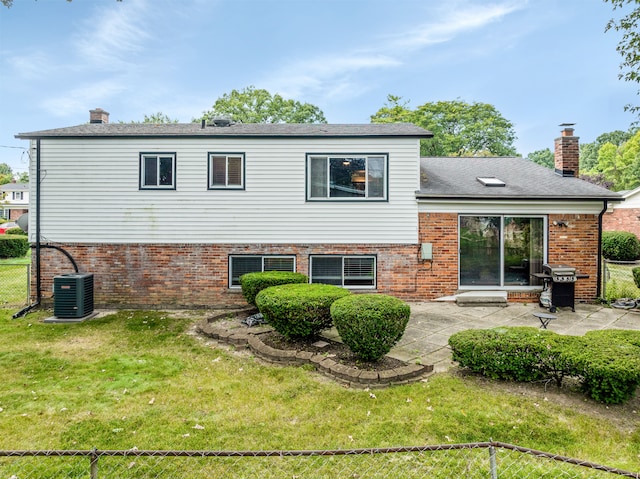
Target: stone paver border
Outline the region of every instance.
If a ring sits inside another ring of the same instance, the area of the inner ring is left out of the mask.
[[[231,345],[249,348],[259,358],[270,363],[280,365],[310,364],[318,371],[340,383],[356,388],[382,388],[394,385],[406,384],[419,381],[434,370],[433,365],[411,364],[407,363],[403,366],[387,370],[377,371],[368,371],[344,365],[321,353],[316,353],[308,351],[284,350],[274,348],[264,343],[261,339],[261,335],[274,330],[269,326],[247,327],[239,323],[238,319],[248,316],[257,311],[246,309],[227,313],[222,313],[200,322],[197,326],[197,331],[201,334]]]

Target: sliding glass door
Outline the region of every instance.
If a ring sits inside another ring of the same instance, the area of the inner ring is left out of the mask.
[[[544,217],[488,216],[459,216],[459,237],[460,253],[459,260],[460,286],[496,287],[509,286],[529,286],[536,283],[530,274],[541,272],[544,260],[545,242]]]

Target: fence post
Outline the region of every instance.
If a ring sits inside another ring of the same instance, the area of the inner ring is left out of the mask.
[[[98,462],[99,456],[95,447],[91,450],[90,461],[91,459],[90,466],[90,478],[93,479],[98,479]]]
[[[490,465],[491,479],[497,479],[497,472],[496,457],[496,453],[494,445],[490,445],[489,448],[490,461]]]

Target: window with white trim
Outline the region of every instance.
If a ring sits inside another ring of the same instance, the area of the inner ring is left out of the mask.
[[[175,189],[176,157],[176,153],[140,153],[140,189]]]
[[[388,155],[382,154],[325,155],[320,154],[307,154],[307,200],[349,201],[362,200],[385,201],[387,197],[387,175]]]
[[[208,189],[244,189],[244,153],[209,153],[208,184]]]
[[[240,287],[240,282],[239,278],[244,274],[253,272],[280,271],[295,272],[295,256],[275,255],[233,255],[229,257],[229,287]]]
[[[318,255],[310,257],[310,279],[311,283],[320,283],[329,284],[351,288],[376,288],[376,256],[342,256]]]

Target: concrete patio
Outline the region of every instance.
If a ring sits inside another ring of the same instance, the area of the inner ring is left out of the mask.
[[[393,349],[389,355],[408,362],[418,361],[422,364],[433,364],[435,373],[444,371],[452,365],[451,356],[448,340],[451,335],[459,331],[469,329],[485,329],[501,326],[527,326],[540,327],[540,320],[532,313],[549,312],[536,304],[509,303],[506,307],[492,306],[462,307],[450,302],[435,302],[410,303],[411,309],[411,317],[403,338]],[[569,308],[559,308],[554,315],[558,318],[550,322],[547,329],[561,334],[582,335],[587,331],[601,329],[633,329],[640,330],[640,309],[626,310],[599,305],[577,304],[575,313]]]

